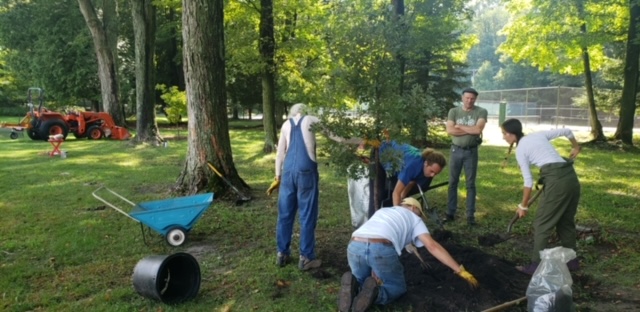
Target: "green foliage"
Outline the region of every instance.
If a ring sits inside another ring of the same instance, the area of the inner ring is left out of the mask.
[[[512,18],[502,30],[502,34],[506,36],[506,41],[501,44],[498,51],[510,57],[516,62],[523,62],[537,67],[541,70],[549,69],[553,72],[564,73],[572,75],[581,75],[584,71],[582,56],[582,47],[588,48],[591,70],[598,71],[606,61],[605,46],[608,42],[620,40],[625,33],[624,21],[628,14],[625,10],[627,3],[623,1],[612,1],[605,3],[598,1],[586,1],[582,2],[538,0],[516,0],[507,2],[507,10],[512,14]],[[586,33],[581,31],[582,24],[586,26]]]
[[[160,84],[155,87],[161,92],[160,98],[165,102],[166,106],[164,110],[170,123],[174,123],[176,124],[180,122],[182,117],[187,117],[187,106],[186,91],[180,91],[177,86],[172,86],[168,88],[164,85]]]
[[[69,0],[50,1],[46,0],[22,1],[16,3],[3,2],[0,14],[0,45],[7,49],[6,63],[17,80],[24,84],[32,86],[36,85],[47,89],[49,97],[57,101],[73,104],[79,99],[99,99],[99,85],[97,73],[97,66],[93,44],[89,32],[82,16],[79,11],[77,1]]]

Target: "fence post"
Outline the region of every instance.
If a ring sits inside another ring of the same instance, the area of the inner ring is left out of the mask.
[[[560,119],[560,87],[558,87],[558,89],[556,92],[556,129],[558,129],[558,119]]]
[[[506,118],[506,100],[505,102],[504,100],[499,103],[499,120],[498,118],[499,125],[502,125]]]

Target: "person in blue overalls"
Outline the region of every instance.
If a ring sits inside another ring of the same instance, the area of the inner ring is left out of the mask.
[[[300,230],[300,254],[298,267],[302,270],[307,270],[321,266],[321,260],[316,258],[315,249],[315,232],[318,216],[318,185],[319,179],[316,158],[316,142],[315,135],[311,130],[311,126],[320,121],[316,116],[306,115],[306,105],[298,103],[292,106],[290,110],[289,118],[282,126],[279,139],[275,164],[275,180],[270,189],[271,191],[279,186],[278,209],[278,217],[276,230],[277,250],[277,257],[276,264],[281,267],[289,263],[291,241],[296,212],[299,212]]]

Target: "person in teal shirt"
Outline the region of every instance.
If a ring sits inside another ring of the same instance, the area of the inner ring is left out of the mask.
[[[446,164],[446,158],[442,153],[438,152],[431,148],[427,148],[421,151],[417,148],[408,144],[400,144],[395,141],[384,141],[379,148],[380,162],[378,169],[385,172],[377,176],[382,177],[378,183],[378,191],[382,194],[381,198],[382,202],[380,207],[388,207],[400,205],[402,199],[418,192],[416,185],[420,185],[421,189],[427,189],[431,183],[434,176],[441,172]],[[370,181],[370,206],[369,217],[375,213],[374,202],[374,181]]]

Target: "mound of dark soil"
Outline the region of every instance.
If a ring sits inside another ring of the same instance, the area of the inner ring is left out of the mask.
[[[404,251],[400,258],[404,266],[408,290],[406,294],[393,303],[387,306],[378,306],[372,311],[481,311],[525,296],[530,277],[516,270],[515,264],[473,247],[468,247],[450,242],[451,233],[447,231],[433,232],[434,237],[452,256],[456,261],[464,265],[466,269],[474,275],[480,284],[477,289],[473,289],[449,268],[442,264],[424,248],[418,248],[419,253],[429,268],[424,270],[417,257]],[[345,253],[346,245],[334,254],[330,254],[329,250],[323,250],[323,269],[311,274],[317,278],[327,278],[327,270],[342,272],[349,271]],[[526,311],[526,300],[518,306],[504,311]]]
[[[411,308],[415,311],[481,311],[524,296],[529,282],[530,277],[516,270],[515,264],[472,247],[467,247],[454,244],[442,243],[443,247],[461,264],[476,277],[480,284],[478,288],[472,289],[468,283],[453,273],[451,269],[443,265],[423,248],[417,250],[428,265],[429,269],[423,269],[417,257],[411,254],[403,253],[401,260],[404,265],[408,289],[407,294],[399,299],[395,305]]]

